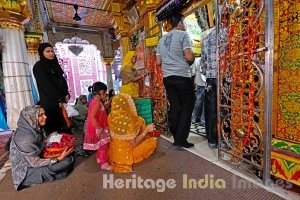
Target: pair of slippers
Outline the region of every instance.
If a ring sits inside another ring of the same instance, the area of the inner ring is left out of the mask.
[[[82,146],[77,146],[79,147],[76,147],[75,151],[75,155],[78,156],[86,157],[90,156],[93,152],[94,151],[87,151],[83,150]]]

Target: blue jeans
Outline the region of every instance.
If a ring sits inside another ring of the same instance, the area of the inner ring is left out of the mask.
[[[194,123],[199,121],[202,123],[200,124],[205,124],[204,110],[204,106],[205,90],[205,86],[197,86],[196,95],[196,100],[194,106],[194,108],[192,116],[192,122]]]

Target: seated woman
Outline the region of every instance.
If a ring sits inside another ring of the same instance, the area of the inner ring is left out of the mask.
[[[72,132],[77,133],[83,133],[84,131],[84,124],[87,117],[88,110],[87,103],[87,96],[85,95],[80,95],[77,100],[76,104],[74,108],[79,112],[79,115],[75,116],[72,117],[73,123],[73,128]]]
[[[121,93],[113,97],[111,112],[108,117],[108,123],[110,131],[111,137],[111,141],[109,145],[109,155],[110,163],[113,167],[112,171],[121,173],[132,172],[132,165],[141,161],[149,157],[153,153],[156,148],[157,144],[157,139],[153,137],[148,137],[148,133],[152,132],[154,129],[154,125],[150,124],[146,126],[144,119],[138,116],[135,105],[132,99],[129,95]]]
[[[12,136],[10,146],[10,158],[12,165],[12,173],[13,183],[16,190],[20,190],[41,183],[67,177],[73,168],[74,158],[69,155],[73,152],[73,148],[69,149],[66,148],[62,154],[58,158],[45,159],[41,157],[44,148],[45,140],[45,132],[43,128],[46,123],[46,117],[44,109],[37,105],[29,106],[22,110],[18,122],[17,121],[18,127]]]

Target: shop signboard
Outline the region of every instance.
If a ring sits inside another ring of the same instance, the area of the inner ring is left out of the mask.
[[[157,36],[152,37],[146,38],[146,46],[149,47],[157,46],[158,45],[159,37]]]
[[[192,48],[193,52],[196,57],[200,56],[201,52],[201,32],[202,32],[200,27],[198,24],[197,19],[195,15],[196,14],[192,14],[188,16],[187,16],[184,21],[186,28],[187,31],[191,37],[193,41],[193,45]]]

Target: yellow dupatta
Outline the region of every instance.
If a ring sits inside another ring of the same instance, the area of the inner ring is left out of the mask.
[[[119,94],[114,96],[112,100],[111,112],[110,113],[108,117],[108,122],[110,133],[112,137],[117,139],[126,140],[134,139],[140,132],[144,130],[146,126],[143,118],[138,116],[137,113],[135,105],[132,99],[129,95],[121,93]]]
[[[133,82],[134,79],[136,74],[136,70],[133,61],[132,63],[132,58],[137,55],[135,51],[129,51],[125,56],[124,61],[123,59],[122,67],[120,71],[120,76],[122,80],[122,85],[120,88],[120,92],[123,93],[130,95],[132,97],[138,97],[139,95],[139,86],[137,83]]]

